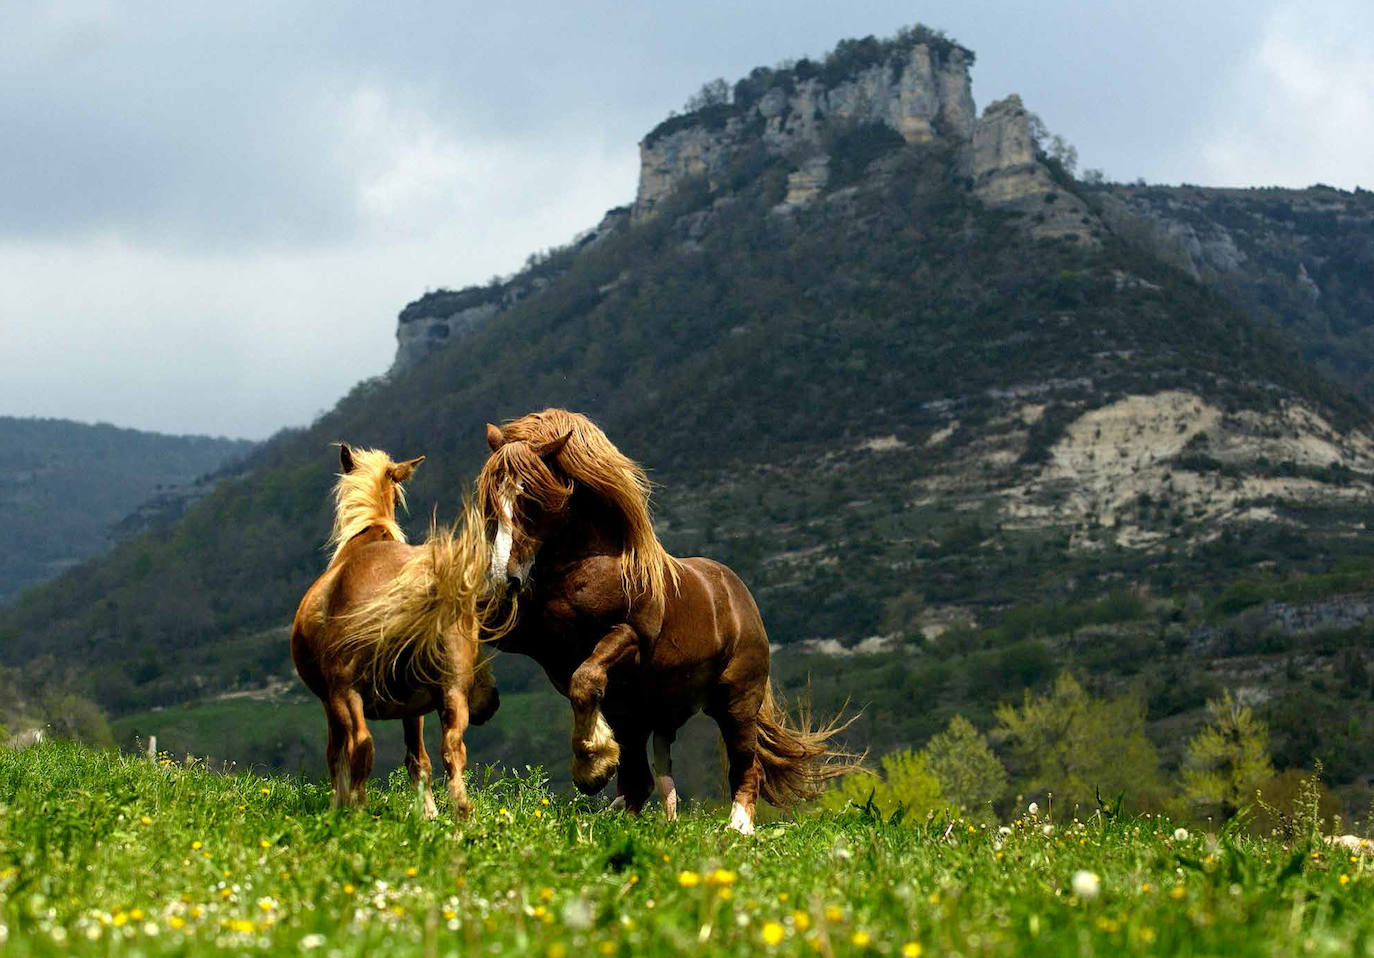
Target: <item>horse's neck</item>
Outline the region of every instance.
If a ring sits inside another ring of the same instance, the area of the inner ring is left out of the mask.
[[[613,511],[591,496],[576,493],[570,504],[568,519],[562,526],[550,534],[540,554],[561,562],[592,555],[619,555],[624,549],[624,520]]]
[[[393,536],[385,527],[378,525],[372,525],[352,536],[337,553],[330,567],[341,565],[360,547],[373,542],[394,540]]]

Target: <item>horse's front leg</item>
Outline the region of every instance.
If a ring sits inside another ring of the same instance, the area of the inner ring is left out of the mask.
[[[611,629],[598,643],[590,655],[574,672],[569,683],[569,698],[573,707],[572,752],[572,777],[577,787],[586,794],[594,794],[602,789],[615,772],[619,763],[620,750],[612,731],[601,712],[600,705],[605,693],[609,670],[622,662],[635,661],[639,648],[639,636],[629,625],[623,623]]]

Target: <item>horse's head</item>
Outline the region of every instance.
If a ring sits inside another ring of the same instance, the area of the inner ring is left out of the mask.
[[[492,545],[489,575],[494,582],[514,591],[522,590],[528,583],[538,550],[547,536],[565,520],[573,490],[572,482],[558,465],[558,455],[567,443],[570,433],[546,442],[508,441],[497,426],[487,425],[487,437],[492,453],[478,478],[477,501]]]
[[[398,501],[404,506],[405,499],[402,485],[412,477],[416,469],[425,459],[424,455],[399,463],[392,461],[385,453],[378,450],[363,450],[356,452],[347,443],[339,442],[341,477],[354,476],[371,484],[371,499],[375,506],[385,510],[389,517],[394,516],[395,508]]]
[[[339,442],[340,475],[334,489],[335,513],[333,526],[327,545],[334,550],[331,562],[338,560],[346,543],[369,528],[379,527],[391,539],[405,543],[405,536],[395,519],[397,503],[404,507],[405,499],[402,484],[410,478],[424,456],[397,464],[382,450],[354,448]]]

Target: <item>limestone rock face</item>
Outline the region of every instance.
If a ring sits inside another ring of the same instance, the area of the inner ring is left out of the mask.
[[[514,304],[544,289],[559,273],[545,266],[533,273],[529,268],[509,279],[486,287],[472,287],[456,292],[441,290],[408,305],[400,314],[396,331],[397,349],[390,372],[394,374],[411,367],[435,350],[462,339]],[[595,246],[629,222],[629,208],[621,207],[607,212],[598,226],[578,236],[573,245],[579,250]]]
[[[819,154],[802,162],[801,166],[788,175],[786,196],[778,208],[779,212],[785,211],[809,204],[821,194],[829,180],[829,155]]]
[[[1096,243],[1094,231],[1100,225],[1097,218],[1077,196],[1061,188],[1039,156],[1031,130],[1030,115],[1017,95],[1012,95],[988,105],[974,127],[971,138],[970,167],[974,193],[986,206],[1020,213],[1028,217],[1031,234],[1043,237],[1067,237]]]
[[[783,75],[752,104],[723,117],[720,107],[704,110],[699,123],[682,116],[641,141],[641,171],[634,211],[635,220],[645,218],[674,189],[688,178],[703,177],[714,187],[740,151],[760,140],[769,154],[811,157],[824,150],[827,135],[865,124],[883,124],[898,132],[909,143],[924,143],[942,135],[963,143],[972,135],[976,116],[969,76],[969,59],[957,45],[937,52],[925,43],[894,49],[886,59],[828,83],[823,76]],[[815,179],[814,162],[804,176]]]

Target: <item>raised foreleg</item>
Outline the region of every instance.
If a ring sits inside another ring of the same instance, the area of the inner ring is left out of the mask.
[[[572,752],[572,777],[578,788],[586,794],[593,794],[601,790],[614,773],[620,760],[620,750],[612,731],[601,712],[600,705],[605,694],[608,671],[619,663],[636,661],[639,649],[639,635],[627,624],[620,624],[611,629],[598,643],[590,655],[574,672],[569,683],[569,697],[573,707]]]

